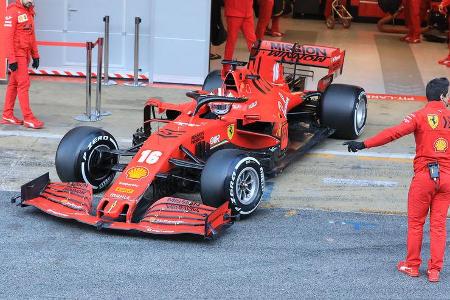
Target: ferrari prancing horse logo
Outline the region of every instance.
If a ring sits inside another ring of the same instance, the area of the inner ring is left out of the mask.
[[[428,122],[429,124],[432,129],[436,129],[438,127],[439,123],[439,119],[438,115],[434,114],[430,114],[426,117],[428,117]]]
[[[232,124],[228,126],[227,133],[229,140],[232,140],[233,137],[235,132],[235,126],[236,125]]]

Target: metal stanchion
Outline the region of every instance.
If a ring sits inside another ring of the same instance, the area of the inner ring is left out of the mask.
[[[111,112],[109,112],[101,111],[101,105],[102,83],[102,75],[103,53],[103,46],[104,40],[103,38],[99,38],[97,42],[98,51],[97,72],[97,80],[96,93],[96,97],[95,116],[99,119],[101,119],[101,116],[106,116],[111,115]]]
[[[146,86],[146,84],[139,82],[139,26],[141,22],[141,18],[139,17],[135,17],[135,33],[134,54],[134,79],[133,83],[128,83],[126,84],[127,86],[140,87]]]
[[[87,42],[86,45],[86,101],[86,113],[75,117],[75,121],[76,120],[84,122],[96,121],[98,120],[96,116],[92,114],[91,107],[92,85],[92,55],[93,43],[91,42]]]
[[[102,84],[106,86],[114,85],[118,84],[114,81],[109,79],[109,38],[110,32],[109,34],[110,17],[106,15],[103,19],[103,20],[105,24],[104,41],[104,79],[102,83]]]

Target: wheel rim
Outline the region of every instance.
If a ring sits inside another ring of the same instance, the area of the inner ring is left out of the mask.
[[[239,175],[237,179],[237,185],[236,189],[237,197],[240,203],[244,205],[248,205],[252,203],[257,197],[258,192],[260,183],[259,183],[257,171],[253,168],[249,167],[245,167]]]
[[[92,151],[89,157],[87,162],[88,172],[91,176],[93,180],[103,180],[110,175],[110,168],[113,163],[114,158],[105,158],[103,153],[98,150],[105,149],[109,150],[110,148],[104,145],[99,145]]]
[[[358,131],[362,128],[364,127],[366,116],[367,111],[366,108],[366,101],[365,101],[362,99],[358,101],[356,109],[355,118],[356,128]]]

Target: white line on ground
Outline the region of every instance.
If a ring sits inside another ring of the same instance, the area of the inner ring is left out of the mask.
[[[21,131],[17,130],[13,131],[1,131],[0,129],[0,137],[16,136],[21,137],[30,137],[34,138],[53,139],[60,140],[62,139],[64,135],[58,134],[52,134],[47,132],[32,130],[34,131]],[[131,143],[131,139],[124,138],[120,138],[116,140],[120,143]]]
[[[388,153],[370,152],[360,151],[362,152],[355,153],[343,151],[325,150],[314,150],[309,152],[311,154],[322,154],[326,155],[347,156],[355,156],[366,157],[387,158],[391,158],[410,159],[414,159],[415,155],[414,154],[404,153]]]
[[[2,137],[9,136],[29,137],[37,138],[56,139],[61,139],[62,135],[53,134],[45,132],[39,131],[20,131],[16,130],[14,131],[0,131],[0,136],[4,136]]]
[[[399,183],[395,181],[387,181],[365,180],[348,179],[342,178],[323,178],[323,182],[325,185],[338,186],[351,186],[372,187],[396,187]]]
[[[389,153],[367,152],[363,151],[356,153],[352,153],[344,151],[324,150],[314,150],[309,152],[311,154],[322,154],[326,155],[347,156],[373,157],[380,158],[390,158],[413,159],[415,154],[403,153]],[[53,134],[43,131],[35,131],[37,130],[29,131],[19,131],[21,130],[4,131],[0,130],[0,136],[11,136],[28,137],[50,139],[55,139],[59,140],[62,139],[63,135],[57,134]],[[120,143],[131,143],[131,139],[127,138],[119,138],[116,140]]]

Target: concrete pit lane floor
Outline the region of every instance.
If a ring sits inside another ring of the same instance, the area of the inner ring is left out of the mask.
[[[129,146],[134,129],[141,126],[143,104],[149,96],[161,97],[164,101],[180,102],[185,100],[185,89],[110,87],[104,89],[103,108],[113,114],[96,123],[79,123],[72,118],[85,110],[84,86],[78,83],[34,81],[31,90],[33,112],[47,124],[43,130],[33,130],[18,126],[0,125],[0,166],[2,263],[0,268],[4,285],[0,292],[0,298],[47,298],[152,297],[232,298],[237,295],[252,298],[404,298],[447,299],[450,291],[450,265],[446,260],[441,283],[431,285],[424,276],[414,280],[396,272],[395,264],[405,256],[406,220],[405,216],[407,191],[412,174],[413,138],[409,136],[383,147],[366,150],[357,155],[348,153],[340,140],[328,139],[268,183],[262,205],[257,214],[232,226],[216,241],[204,242],[189,238],[160,238],[107,231],[98,232],[91,227],[45,215],[32,208],[21,209],[9,203],[9,198],[19,191],[21,185],[48,171],[53,181],[58,180],[54,167],[54,156],[60,138],[74,126],[86,125],[102,127],[112,133],[123,147]],[[388,126],[399,123],[405,115],[424,106],[423,102],[369,101],[369,118],[362,140]],[[424,241],[424,262],[428,259],[429,237]],[[0,86],[0,95],[4,94],[5,86]]]

